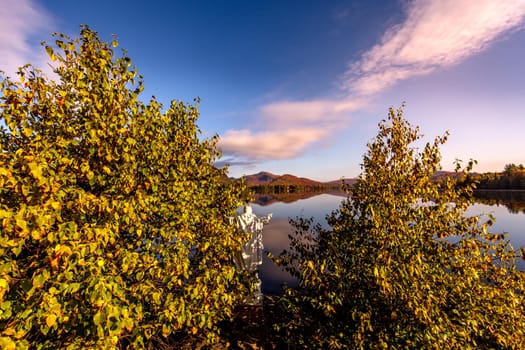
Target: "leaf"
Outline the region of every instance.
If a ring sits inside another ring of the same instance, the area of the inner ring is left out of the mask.
[[[315,266],[313,261],[309,260],[308,262],[307,260],[307,266],[310,268],[308,269],[315,270]]]
[[[50,328],[56,326],[57,316],[54,314],[49,314],[46,318],[46,325]]]
[[[32,282],[33,288],[37,289],[42,287],[44,284],[46,280],[46,279],[43,273],[39,274],[37,274],[37,275],[33,277]]]
[[[55,61],[56,60],[56,56],[55,56],[53,48],[49,46],[45,46],[45,49],[48,55],[52,61]]]
[[[10,337],[0,336],[0,348],[4,349],[5,350],[15,350],[17,349],[17,345]]]
[[[39,183],[42,183],[43,179],[42,170],[40,166],[36,163],[34,162],[30,162],[28,165],[30,169],[31,173],[34,178],[38,180]]]
[[[93,317],[93,321],[96,326],[97,326],[101,325],[104,320],[104,316],[103,313],[99,312],[97,312]]]
[[[55,201],[51,203],[51,207],[55,210],[59,211],[63,208],[62,207],[60,202],[57,202]]]

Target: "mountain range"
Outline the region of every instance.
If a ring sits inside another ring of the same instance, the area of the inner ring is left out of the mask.
[[[332,188],[341,186],[341,179],[325,182],[316,181],[308,178],[295,176],[290,174],[278,175],[266,171],[262,171],[255,174],[242,176],[249,187],[258,186],[287,186],[316,187],[330,187]],[[462,175],[462,173],[457,173],[449,171],[437,171],[431,178],[434,180],[442,180],[448,177],[457,177]],[[344,180],[346,184],[352,185],[356,182],[356,178],[345,178]]]
[[[341,185],[341,180],[337,180],[326,182],[321,182],[310,179],[289,174],[279,175],[264,171],[258,173],[244,176],[245,183],[249,186],[289,186],[291,185],[307,187],[336,187]],[[351,184],[355,183],[355,179],[345,179],[345,183]]]

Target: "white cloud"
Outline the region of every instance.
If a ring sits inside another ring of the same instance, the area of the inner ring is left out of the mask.
[[[38,39],[35,44],[34,40],[37,35],[39,39],[44,38],[48,38],[51,32],[52,18],[39,6],[34,1],[28,0],[2,0],[2,4],[0,7],[0,69],[6,72],[8,76],[14,77],[15,73],[19,67],[27,63],[31,63],[41,69],[47,69],[47,56],[45,52],[39,44]]]
[[[364,54],[360,60],[352,64],[343,79],[343,85],[349,92],[364,95],[370,95],[378,93],[400,81],[413,77],[427,74],[437,69],[459,63],[485,49],[507,32],[521,28],[525,20],[525,0],[508,0],[504,1],[484,0],[421,0],[411,2],[408,7],[406,21],[387,30],[378,44]]]

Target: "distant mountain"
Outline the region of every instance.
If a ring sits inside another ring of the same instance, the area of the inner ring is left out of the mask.
[[[286,174],[281,176],[280,176],[271,182],[271,185],[282,185],[286,186],[288,185],[309,186],[321,186],[325,185],[323,183],[306,178],[302,177],[298,177],[290,174]]]
[[[341,183],[341,179],[325,182],[321,182],[306,178],[297,176],[290,174],[278,175],[264,171],[258,173],[244,176],[245,183],[250,187],[257,186],[291,186],[307,188],[309,187],[316,190],[324,187],[325,189],[329,188],[331,190],[336,189],[340,189]],[[459,172],[445,171],[438,171],[430,178],[435,181],[443,180],[449,177],[456,178],[463,176],[463,173]],[[344,178],[345,183],[351,186],[353,186],[357,180],[356,178]]]
[[[269,172],[263,172],[265,171],[250,175],[246,175],[245,174],[244,179],[247,185],[251,186],[266,185],[270,184],[273,181],[280,177],[279,175],[276,175]]]
[[[341,184],[341,179],[327,182],[320,182],[308,178],[295,176],[291,174],[278,175],[264,171],[263,171],[258,173],[244,176],[243,178],[248,186],[289,186],[293,185],[297,186],[316,187],[339,187]],[[352,178],[348,179],[344,179],[347,184],[353,185],[356,180]]]

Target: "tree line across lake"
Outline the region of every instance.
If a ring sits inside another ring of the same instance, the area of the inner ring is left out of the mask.
[[[499,173],[490,173],[476,174],[471,176],[471,179],[477,181],[477,189],[484,190],[525,190],[525,170],[523,169],[523,165],[507,164],[504,171]]]
[[[299,279],[298,287],[287,288],[272,302],[273,318],[263,320],[268,328],[259,339],[248,333],[239,338],[235,325],[244,321],[243,301],[253,294],[254,276],[235,267],[232,258],[250,238],[228,220],[253,195],[242,182],[225,181],[227,170],[213,166],[220,156],[216,137],[204,140],[197,126],[198,106],[175,100],[166,108],[153,98],[142,103],[143,80],[125,53],[115,53],[118,42],[104,43],[92,29],[83,25],[78,39],[55,33],[55,42],[45,47],[54,64],[56,76],[52,80],[30,65],[20,68],[17,78],[3,77],[0,83],[0,349],[143,349],[255,347],[310,349],[440,348],[525,349],[525,275],[515,267],[525,252],[510,246],[504,234],[491,232],[492,218],[464,215],[472,200],[474,185],[469,181],[459,181],[471,175],[473,163],[457,164],[456,172],[463,175],[435,181],[431,178],[439,169],[441,145],[447,141],[447,133],[421,148],[414,147],[422,134],[403,117],[402,109],[390,109],[363,158],[362,172],[353,186],[342,186],[346,194],[339,208],[329,215],[326,229],[305,218],[293,221],[290,249],[270,259]]]
[[[356,179],[343,179],[324,183],[297,177],[290,175],[286,175],[286,180],[281,179],[285,176],[279,177],[272,174],[277,180],[269,181],[265,183],[246,181],[246,183],[250,189],[259,194],[271,194],[277,197],[282,198],[286,201],[287,196],[293,197],[295,193],[338,192],[342,192],[343,183],[350,187],[355,183]],[[475,185],[475,190],[525,190],[525,170],[522,164],[518,165],[511,163],[504,166],[504,171],[500,172],[496,172],[460,174],[453,172],[439,171],[431,177],[434,181],[441,181],[448,177],[455,177],[461,182],[469,182]]]

